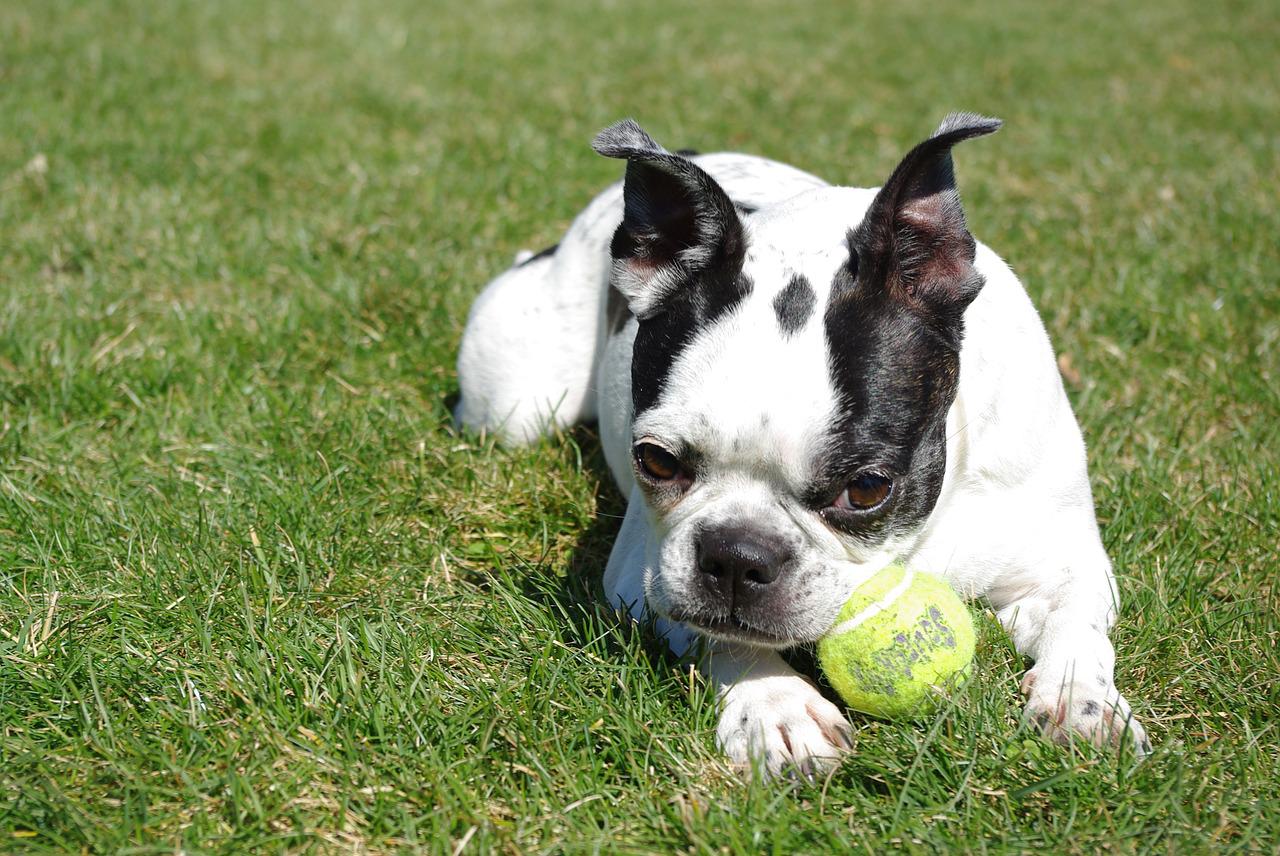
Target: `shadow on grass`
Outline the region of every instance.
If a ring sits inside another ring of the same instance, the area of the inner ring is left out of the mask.
[[[595,481],[595,512],[589,524],[579,537],[566,567],[562,569],[544,563],[530,564],[519,584],[524,595],[533,601],[555,609],[571,620],[564,629],[565,643],[584,649],[594,640],[603,626],[618,630],[607,641],[609,652],[621,656],[633,656],[626,646],[637,641],[654,663],[674,667],[681,663],[649,622],[637,622],[608,604],[603,587],[603,575],[626,510],[626,501],[619,491],[605,460],[601,443],[594,426],[579,425],[569,430],[557,441],[572,443],[578,450],[583,467]]]

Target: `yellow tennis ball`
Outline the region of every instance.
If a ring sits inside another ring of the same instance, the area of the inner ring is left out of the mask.
[[[943,691],[968,671],[974,655],[975,635],[969,611],[948,583],[938,577],[905,569],[897,564],[888,566],[856,589],[842,608],[832,629],[818,642],[818,661],[828,680],[850,708],[887,719],[925,714]]]

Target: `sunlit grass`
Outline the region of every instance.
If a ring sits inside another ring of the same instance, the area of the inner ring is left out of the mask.
[[[1054,8],[982,0],[945,11],[928,4],[426,4],[406,2],[31,3],[0,7],[0,850],[441,850],[790,853],[850,849],[1175,852],[1274,851],[1280,809],[1280,607],[1274,557],[1280,524],[1280,327],[1276,123],[1280,108],[1280,27],[1270,4],[1103,3]],[[1006,130],[957,156],[971,227],[1022,274],[1050,329],[1088,441],[1099,516],[1123,586],[1118,678],[1158,748],[1147,764],[1045,746],[1020,727],[1016,681],[1024,665],[992,624],[982,628],[977,676],[956,708],[921,726],[855,720],[857,751],[829,780],[812,785],[744,785],[713,750],[714,703],[700,681],[598,605],[594,590],[621,512],[589,428],[518,452],[448,430],[454,352],[471,297],[522,248],[552,244],[581,205],[619,170],[586,146],[600,127],[632,114],[669,145],[766,153],[841,183],[877,184],[906,149],[957,107],[1004,117]]]

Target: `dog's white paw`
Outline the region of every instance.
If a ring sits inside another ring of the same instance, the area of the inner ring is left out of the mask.
[[[1067,745],[1073,737],[1083,738],[1096,746],[1119,748],[1127,742],[1137,757],[1150,755],[1152,748],[1144,728],[1133,715],[1129,704],[1105,675],[1073,680],[1063,671],[1043,671],[1037,667],[1027,672],[1022,683],[1022,691],[1027,695],[1026,718],[1045,738],[1060,745]]]
[[[725,691],[717,733],[719,746],[736,765],[774,776],[787,773],[812,778],[836,766],[844,752],[851,748],[850,726],[838,708],[822,696],[810,682],[797,675],[758,677],[732,685]]]

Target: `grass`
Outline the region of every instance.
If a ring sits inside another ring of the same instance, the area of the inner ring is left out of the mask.
[[[1274,555],[1280,524],[1280,321],[1276,120],[1280,107],[1280,25],[1270,2],[1025,4],[980,0],[939,11],[930,4],[619,4],[415,3],[408,0],[168,3],[17,0],[0,11],[0,851],[59,851],[815,852],[844,849],[1166,853],[1273,852],[1280,846],[1280,604]],[[857,753],[818,784],[744,784],[718,757],[711,740],[715,704],[702,683],[597,604],[596,582],[620,513],[589,429],[515,452],[448,430],[454,353],[471,297],[520,248],[548,245],[619,165],[591,155],[586,141],[609,121],[632,114],[669,145],[755,150],[844,183],[877,184],[905,150],[954,107],[1003,116],[1007,129],[957,156],[972,228],[1020,271],[1050,328],[1089,446],[1099,516],[1124,589],[1117,676],[1158,748],[1140,767],[1098,752],[1043,746],[1020,726],[1016,682],[1025,665],[988,620],[981,631],[978,674],[957,707],[920,726],[855,720]]]

